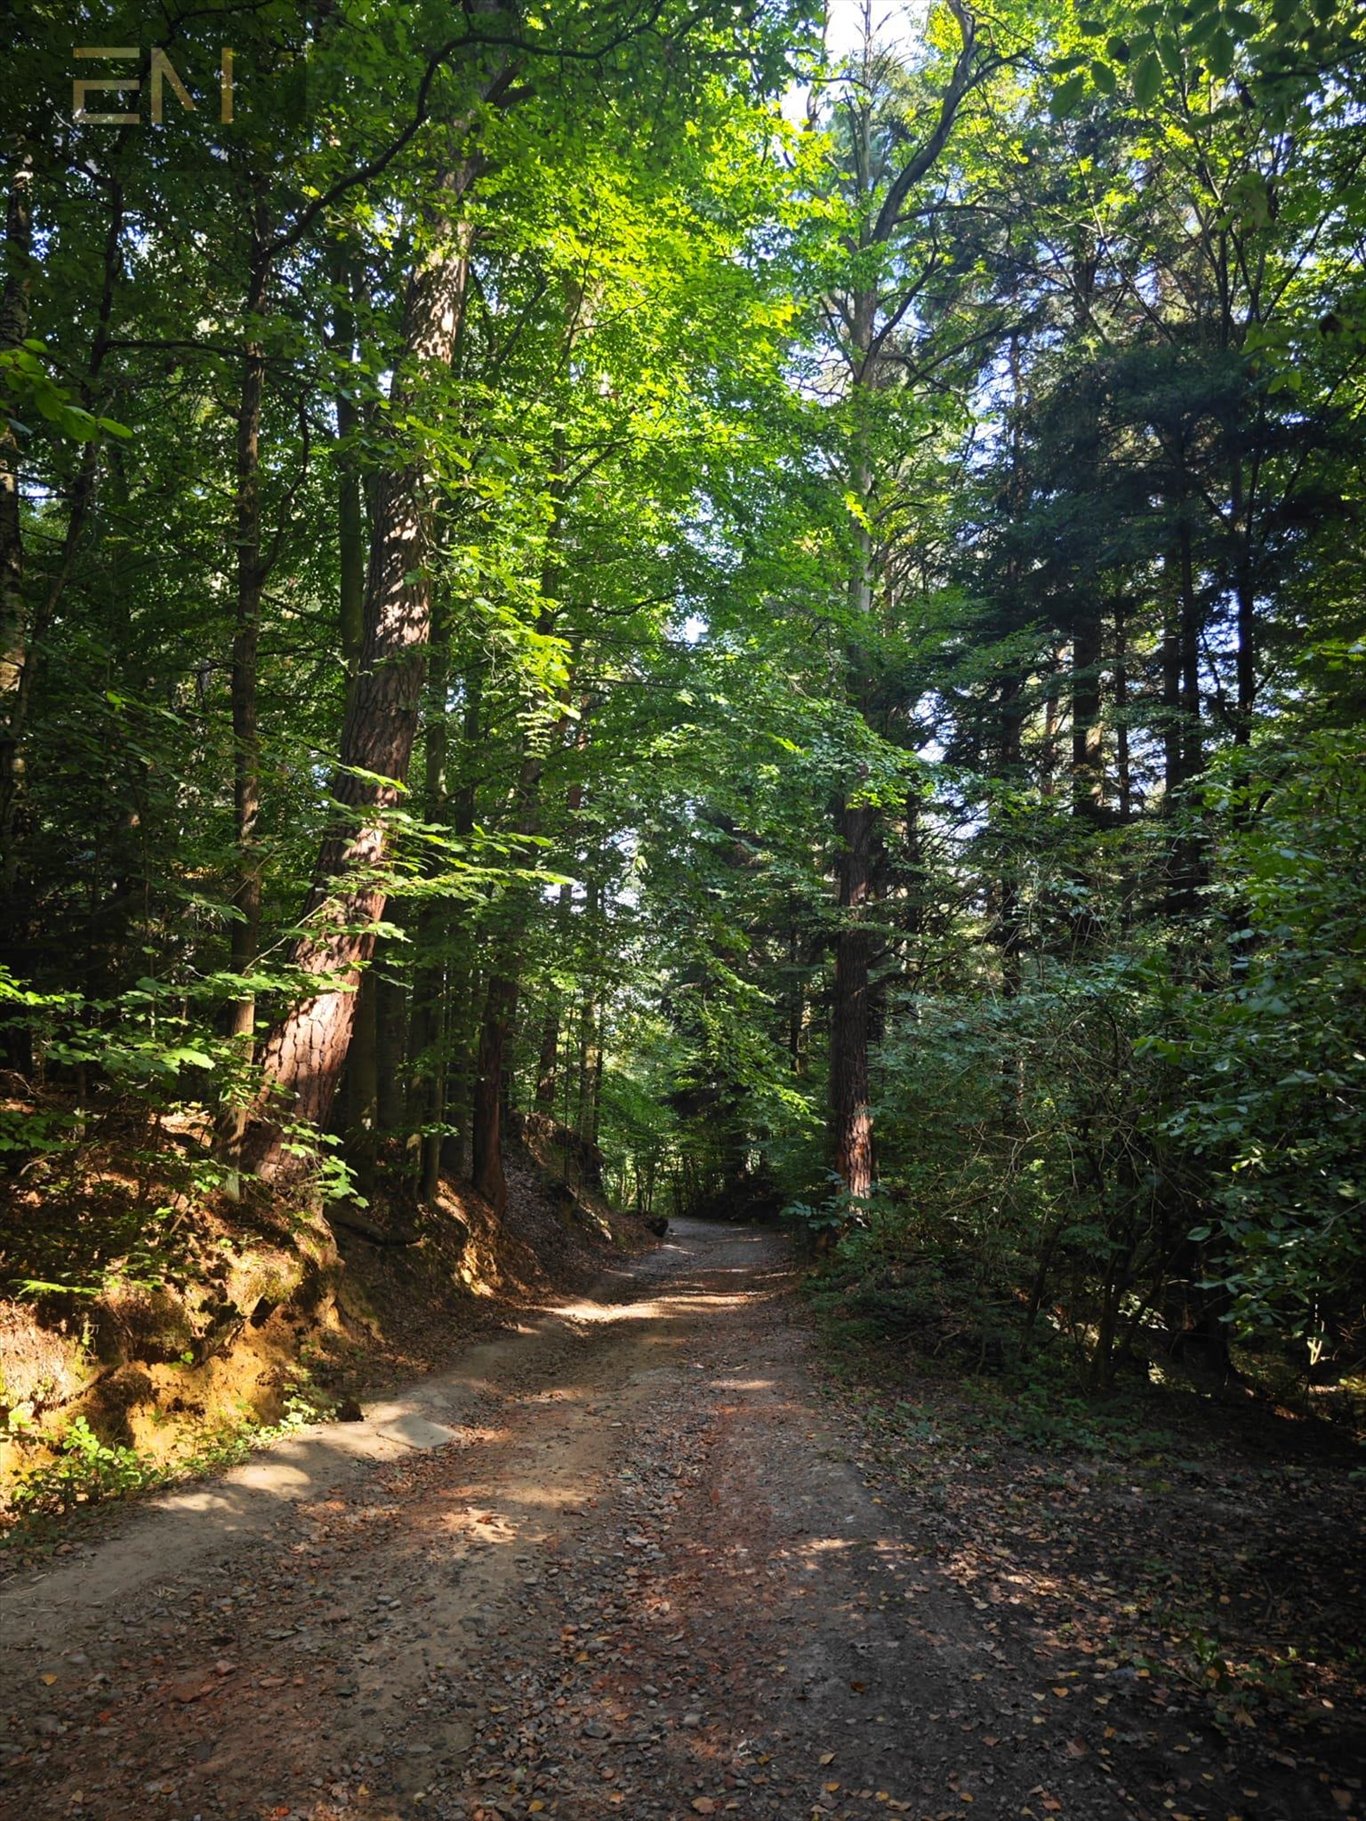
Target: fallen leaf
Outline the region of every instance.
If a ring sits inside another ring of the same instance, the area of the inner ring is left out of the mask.
[[[836,1754],[832,1751],[820,1754],[819,1761],[819,1765],[823,1767],[827,1766],[833,1762]]]

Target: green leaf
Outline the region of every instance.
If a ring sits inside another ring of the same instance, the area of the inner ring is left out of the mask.
[[[1061,118],[1075,111],[1086,90],[1087,78],[1085,71],[1077,71],[1059,86],[1054,92],[1051,104],[1051,110],[1055,118]]]
[[[1163,70],[1154,52],[1147,52],[1135,63],[1133,71],[1133,89],[1135,101],[1142,109],[1150,108],[1156,101],[1161,92],[1163,83]]]
[[[1206,49],[1211,70],[1216,77],[1224,80],[1231,72],[1234,61],[1236,48],[1233,39],[1229,33],[1221,27],[1210,36]]]

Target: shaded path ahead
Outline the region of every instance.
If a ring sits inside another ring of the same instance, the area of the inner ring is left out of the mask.
[[[530,1331],[473,1347],[458,1367],[351,1430],[340,1424],[267,1456],[222,1484],[161,1501],[86,1560],[24,1580],[0,1595],[7,1652],[0,1693],[2,1787],[14,1814],[170,1821],[446,1817],[743,1817],[1074,1814],[1093,1821],[1137,1811],[1105,1764],[1078,1761],[1066,1718],[1036,1706],[1037,1669],[1009,1658],[970,1600],[896,1536],[894,1513],[866,1489],[808,1363],[808,1339],[775,1235],[681,1223],[655,1253],[611,1277],[597,1299],[559,1308]]]

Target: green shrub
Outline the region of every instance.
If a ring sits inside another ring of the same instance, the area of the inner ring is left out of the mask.
[[[164,1478],[162,1471],[142,1459],[133,1448],[103,1443],[83,1416],[75,1417],[62,1439],[57,1459],[34,1468],[21,1479],[12,1496],[15,1507],[26,1516],[59,1516],[84,1505],[146,1489]]]

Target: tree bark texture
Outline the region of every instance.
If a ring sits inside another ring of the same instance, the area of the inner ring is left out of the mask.
[[[258,847],[261,783],[258,689],[260,615],[267,570],[263,559],[260,484],[260,449],[266,365],[263,320],[271,274],[267,215],[259,197],[252,202],[244,342],[236,444],[236,614],[231,664],[231,698],[234,744],[234,814],[237,870],[232,897],[236,916],[230,936],[230,969],[237,975],[247,975],[257,959],[261,920],[261,866]],[[255,995],[244,990],[230,1007],[229,1034],[250,1050],[255,1020]],[[234,1147],[245,1128],[244,1115],[235,1115]]]
[[[864,920],[872,896],[878,813],[872,805],[843,805],[838,819],[842,845],[837,864],[842,925],[836,940],[831,1029],[831,1108],[834,1163],[851,1198],[866,1199],[874,1180],[873,1124],[869,1100],[869,1048],[872,1012],[869,977],[873,935]]]
[[[290,1122],[321,1128],[327,1118],[349,1045],[359,976],[374,951],[375,927],[386,907],[387,814],[400,800],[417,730],[431,617],[432,582],[428,571],[430,510],[422,461],[416,455],[381,477],[365,594],[365,640],[342,731],[339,773],[332,788],[339,810],[323,840],[292,961],[320,982],[316,989],[274,1026],[259,1050],[266,1087],[254,1107],[244,1160],[266,1178],[287,1174],[283,1127]],[[448,367],[455,349],[468,275],[471,234],[458,209],[477,172],[479,162],[470,156],[445,177],[442,220],[430,223],[434,249],[410,280],[404,323],[405,365]]]
[[[507,1043],[515,1021],[520,981],[511,969],[493,976],[488,985],[479,1041],[471,1121],[471,1175],[474,1187],[499,1214],[507,1205],[507,1187],[502,1158],[503,1079]]]

